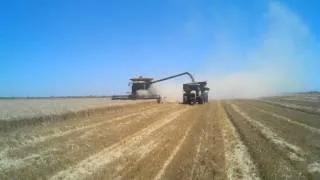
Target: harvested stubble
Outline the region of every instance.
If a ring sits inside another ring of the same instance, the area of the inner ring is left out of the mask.
[[[114,112],[118,112],[122,111],[123,106],[126,105],[132,106],[137,103],[151,103],[151,101],[144,101],[146,102],[138,101],[133,102],[131,101],[126,101],[126,102],[110,104],[106,104],[105,106],[95,107],[86,109],[82,108],[83,109],[73,111],[67,109],[62,112],[47,114],[42,114],[31,116],[25,116],[27,117],[19,116],[15,117],[15,118],[0,120],[0,132],[7,132],[21,127],[38,125],[44,123],[49,123],[67,120],[68,119],[74,119],[83,118],[95,115],[104,114]]]

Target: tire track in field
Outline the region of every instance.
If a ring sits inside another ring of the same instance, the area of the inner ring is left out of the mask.
[[[133,158],[133,162],[130,167],[116,174],[119,179],[153,179],[161,169],[172,154],[190,126],[199,119],[199,110],[202,111],[200,107],[190,106],[186,106],[192,108],[181,116],[180,116],[175,120],[160,129],[149,138],[152,139],[159,137],[161,142],[154,150],[147,155],[140,161],[136,161],[137,157]],[[199,135],[197,131],[196,133],[194,128],[191,128],[184,142],[180,147],[180,149],[176,155],[168,165],[161,178],[166,179],[185,179],[176,177],[175,175],[180,174],[179,171],[184,168],[180,166],[182,162],[178,160],[182,154],[186,153],[186,149],[190,153],[195,151],[194,146],[189,147],[187,144],[195,138],[191,138]],[[188,157],[191,161],[194,158]],[[108,172],[108,169],[105,169],[104,172]],[[184,106],[183,104],[178,106]],[[101,179],[105,177],[102,176]],[[177,161],[179,162],[177,165]],[[189,153],[186,154],[190,155]]]
[[[179,127],[179,123],[184,120],[185,115],[181,115],[183,116],[180,116],[175,120],[167,124],[160,129],[158,130],[146,139],[147,140],[143,142],[143,144],[147,142],[148,141],[153,141],[157,142],[157,146],[154,146],[152,150],[147,153],[142,153],[144,154],[132,159],[133,162],[129,163],[127,163],[120,169],[115,172],[113,177],[111,178],[117,180],[124,179],[128,179],[129,176],[131,180],[132,179],[152,179],[152,177],[150,177],[142,172],[139,171],[139,177],[135,177],[128,175],[132,172],[135,172],[136,175],[136,170],[140,169],[138,165],[144,164],[143,161],[148,161],[151,165],[154,159],[150,159],[148,158],[156,156],[157,152],[162,154],[162,152],[158,150],[161,149],[166,146],[168,145],[168,139],[171,139],[169,143],[175,146],[171,149],[174,150],[176,147],[176,143],[178,143],[178,145],[181,140],[179,139],[182,138],[186,135],[186,130],[188,130],[187,127],[184,131],[180,138],[177,138],[177,142],[175,143],[174,144],[170,136],[172,133],[178,136],[176,131],[182,127]],[[152,168],[158,167],[157,165],[153,164]],[[167,151],[167,148],[162,149]],[[188,123],[188,128],[190,128],[190,126]],[[159,169],[164,166],[159,167]],[[115,165],[111,165],[109,166],[113,166]],[[168,155],[171,156],[172,154]]]
[[[161,179],[226,179],[224,168],[225,167],[223,138],[221,131],[221,127],[219,124],[219,120],[216,114],[217,109],[217,105],[214,101],[207,104],[194,107],[192,111],[188,112],[190,115],[184,116],[183,121],[189,122],[187,126],[184,122],[185,127],[178,129],[180,136],[169,146],[165,146],[162,150],[158,150],[158,152],[165,155],[160,156],[157,154],[152,155],[156,157],[151,157],[147,165],[153,165],[153,171],[146,172],[142,175],[150,174],[147,179],[154,179],[162,171]],[[184,136],[189,127],[192,126],[180,147],[177,146]],[[179,148],[177,153],[172,153]],[[146,176],[139,176],[143,178]]]
[[[317,166],[319,160],[314,158],[310,159],[307,158],[310,156],[299,147],[288,142],[284,139],[273,132],[270,128],[255,120],[250,117],[239,108],[239,106],[229,102],[229,103],[233,109],[252,125],[258,129],[266,139],[270,140],[275,146],[277,148],[283,152],[286,152],[286,156],[293,162],[295,168],[299,168],[306,169],[304,170],[310,174],[306,174],[304,175],[310,178],[313,177],[319,177],[320,170],[319,166]]]
[[[53,134],[52,134],[45,136],[35,137],[33,136],[28,139],[20,139],[19,141],[24,143],[16,147],[13,148],[18,148],[23,147],[30,146],[55,138],[60,137],[73,133],[77,131],[86,130],[86,129],[98,127],[98,126],[111,123],[125,119],[130,118],[139,114],[144,111],[151,111],[156,109],[156,107],[151,108],[147,107],[146,108],[142,108],[141,111],[128,114],[124,115],[120,115],[119,117],[113,117],[109,120],[98,122],[93,123],[89,121],[87,122],[91,124],[90,125],[86,124],[82,124],[82,122],[81,121],[80,127],[73,127],[68,130],[63,131],[59,129],[53,129]],[[51,130],[50,129],[50,127],[49,127],[44,130],[45,131]],[[96,118],[99,119],[104,119],[103,115],[102,117]]]
[[[26,150],[14,149],[22,151],[17,155],[20,156],[19,154],[24,154],[26,153],[30,154],[30,155],[19,158],[15,157],[13,159],[9,158],[5,155],[4,158],[0,160],[0,166],[2,170],[10,169],[10,167],[18,168],[22,168],[28,165],[32,162],[33,162],[37,161],[38,157],[45,154],[39,150],[38,153],[29,152],[31,147],[24,147],[27,148]],[[159,113],[164,112],[169,109],[170,109],[171,105],[170,107],[164,107],[160,109],[154,109],[143,112],[138,115],[143,119],[144,119],[156,113]],[[57,152],[58,150],[57,148],[61,149],[61,147],[58,147],[56,142],[49,143],[51,144],[45,143],[49,145],[47,149],[51,149],[51,153]],[[74,139],[72,138],[66,142],[63,140],[57,140],[59,144],[61,144],[65,146],[68,146],[74,144]],[[124,120],[130,121],[132,123],[136,121],[132,119],[130,115],[130,119],[125,118]],[[46,154],[50,154],[50,151],[45,150],[43,150],[47,152]],[[38,148],[38,144],[34,144],[35,148]],[[56,148],[51,148],[52,144],[56,145],[54,147]],[[13,149],[10,152],[12,155]],[[110,128],[114,128],[113,125],[112,127],[108,127]],[[106,123],[107,126],[110,123]],[[114,121],[114,123],[116,122],[118,121]],[[29,161],[24,161],[27,160]]]
[[[48,136],[57,132],[63,132],[72,129],[77,128],[77,126],[82,125],[89,124],[87,123],[93,124],[94,122],[98,122],[102,119],[106,117],[114,118],[115,116],[120,114],[123,110],[119,111],[112,111],[106,110],[106,112],[102,112],[102,115],[100,112],[94,113],[89,114],[91,115],[85,115],[82,117],[71,117],[63,121],[47,121],[39,123],[33,126],[28,126],[9,132],[2,133],[4,138],[0,137],[0,144],[4,145],[4,143],[8,146],[22,146],[25,142],[34,141],[43,137]],[[128,114],[134,111],[134,105],[127,105],[125,106],[119,106],[119,108],[124,108],[125,113],[128,110]],[[138,104],[138,110],[146,109],[148,108],[142,106],[145,104]],[[1,150],[1,145],[0,148]]]
[[[106,169],[101,168],[98,172],[94,172],[94,173],[91,179],[99,179],[101,178],[95,176],[98,176],[107,172],[107,174],[111,177],[107,179],[121,179],[121,174],[124,170],[129,171],[129,170],[134,168],[133,164],[136,164],[143,160],[149,153],[160,146],[165,140],[165,138],[163,138],[163,134],[167,134],[167,133],[172,131],[178,127],[174,126],[174,124],[170,123],[169,123],[162,128],[153,132],[148,136],[144,138],[144,141],[137,144],[135,145],[139,148],[135,148],[132,150],[123,152],[121,157],[119,157],[114,161],[113,161],[107,165],[110,167],[112,167],[113,171],[108,170],[104,171]],[[177,106],[173,109],[169,107],[167,107],[164,112],[164,110],[156,112],[158,113],[156,114],[170,113],[180,109],[182,109]],[[153,121],[154,117],[150,116],[146,116],[147,118],[151,120],[150,124],[156,121]],[[129,124],[125,123],[123,124],[127,125]],[[160,118],[156,118],[154,119],[158,119]]]
[[[260,101],[270,104],[281,106],[287,108],[296,110],[319,115],[320,113],[320,108],[316,108],[308,106],[303,106],[295,104],[287,103],[285,103],[277,102],[273,100],[269,100],[263,99],[264,100],[260,100]]]
[[[232,103],[228,102],[234,110],[247,120],[248,122],[259,129],[263,135],[273,143],[279,146],[282,150],[287,151],[289,150],[288,155],[289,158],[294,161],[305,161],[306,155],[306,153],[302,151],[299,147],[289,143],[284,139],[280,137],[270,129],[261,123],[255,120],[250,117],[239,108],[240,107]]]
[[[248,121],[240,114],[234,110],[232,106],[224,101],[224,105],[227,114],[229,118],[239,134],[240,137],[244,144],[248,147],[248,151],[258,170],[261,179],[306,179],[306,176],[294,167],[293,167],[290,159],[282,152],[278,150],[271,141],[264,137],[260,129],[254,126]]]
[[[234,126],[228,117],[219,100],[218,109],[219,107],[218,113],[222,126],[222,131],[224,143],[225,151],[226,168],[227,178],[230,180],[236,180],[240,179],[247,180],[260,180],[259,174],[257,169],[249,153],[247,148],[242,141]]]
[[[138,113],[133,113],[126,115],[114,118],[109,121],[103,122],[100,123],[82,127],[64,132],[65,133],[58,134],[49,138],[43,139],[42,141],[38,141],[32,144],[27,144],[27,145],[9,149],[9,148],[5,151],[2,152],[0,159],[0,170],[4,171],[4,170],[12,168],[18,169],[24,167],[28,165],[32,162],[37,160],[38,158],[51,153],[57,151],[57,148],[47,148],[50,150],[44,150],[44,152],[40,151],[39,153],[29,153],[31,154],[24,157],[18,158],[9,158],[8,159],[7,154],[9,150],[11,154],[14,151],[21,151],[21,149],[25,148],[29,148],[33,146],[37,147],[37,145],[46,141],[48,141],[68,135],[78,131],[85,130],[92,128],[94,129],[95,127],[104,125],[109,124],[115,123],[122,120],[126,120],[126,119],[131,122],[131,118],[137,115],[141,115],[141,112],[136,112]],[[167,109],[168,107],[165,108],[156,110],[156,108],[150,109],[144,112],[143,111],[143,116],[147,116],[153,114],[157,111],[163,111]],[[63,143],[64,144],[73,144],[69,141],[73,141],[72,139],[67,141],[69,142]]]
[[[320,134],[320,129],[312,127],[308,125],[301,123],[300,123],[289,118],[285,116],[280,115],[276,113],[270,112],[253,106],[251,107],[262,113],[267,114],[279,119],[283,120],[287,122],[309,130],[314,133]]]
[[[277,134],[288,142],[297,146],[301,148],[308,155],[308,159],[316,159],[320,157],[319,151],[320,145],[320,139],[319,129],[314,127],[309,126],[303,123],[301,123],[302,119],[307,120],[309,116],[303,117],[295,117],[293,113],[287,114],[286,111],[282,112],[277,110],[273,111],[273,109],[261,106],[261,108],[259,105],[255,106],[255,103],[251,103],[247,101],[243,102],[235,102],[240,106],[243,111],[251,116],[251,118],[256,120],[260,122],[266,126],[270,128]]]
[[[205,133],[204,129],[202,129],[200,134],[199,141],[198,146],[197,144],[196,152],[195,156],[193,160],[193,163],[191,171],[190,178],[192,180],[194,175],[195,171],[198,161],[200,154],[200,152],[202,145],[203,142],[202,142],[205,135]]]
[[[82,122],[79,123],[78,127],[71,128],[68,130],[63,131],[59,129],[53,129],[53,133],[49,135],[45,136],[40,136],[36,137],[32,136],[33,137],[27,137],[30,139],[19,139],[20,143],[21,142],[19,146],[11,147],[8,145],[6,149],[5,149],[0,153],[1,155],[5,155],[5,153],[9,148],[11,151],[29,146],[33,146],[35,145],[52,139],[61,137],[79,131],[97,127],[105,124],[109,124],[129,118],[136,116],[140,114],[144,111],[145,112],[155,111],[157,107],[152,108],[146,107],[147,108],[142,108],[139,112],[135,112],[117,117],[114,114],[114,117],[105,121],[95,122],[89,125],[87,124],[82,124]],[[44,131],[49,131],[51,127],[47,127]],[[99,119],[105,119],[103,116],[98,118]],[[90,123],[90,121],[87,122]]]
[[[156,180],[160,180],[163,175],[165,172],[168,166],[180,150],[181,147],[188,135],[190,131],[193,126],[194,122],[193,122],[191,126],[190,125],[180,141],[179,142],[178,144],[173,151],[169,157],[165,162],[154,178]]]
[[[158,120],[147,127],[113,145],[85,159],[73,167],[67,169],[59,172],[54,175],[50,178],[51,180],[60,179],[82,179],[91,174],[92,174],[100,168],[109,164],[116,160],[124,154],[130,151],[135,148],[139,148],[137,145],[141,143],[146,138],[151,134],[165,125],[176,119],[189,109],[188,107],[175,112],[168,115],[163,119]]]
[[[80,126],[84,127],[87,125],[91,125],[95,123],[99,123],[105,120],[106,118],[113,119],[124,114],[128,115],[137,112],[141,112],[153,108],[157,107],[156,104],[149,104],[139,103],[135,105],[129,104],[131,105],[124,105],[119,107],[123,109],[120,111],[114,111],[94,114],[87,116],[76,118],[71,118],[64,121],[54,122],[53,123],[49,121],[48,122],[40,123],[32,128],[31,126],[27,127],[18,129],[12,132],[2,133],[4,138],[0,137],[0,151],[8,147],[16,147],[25,145],[30,144],[37,141],[43,141],[47,138],[50,138],[51,135],[56,135],[64,132],[70,130],[78,128]]]
[[[250,106],[259,108],[264,110],[267,111],[282,115],[287,117],[294,121],[296,121],[302,124],[315,128],[320,129],[320,121],[318,121],[320,118],[320,116],[316,114],[310,113],[303,111],[299,111],[291,108],[287,108],[282,106],[280,106],[273,104],[261,101],[262,100],[243,100],[241,101],[236,101],[237,103],[246,105],[250,105]]]

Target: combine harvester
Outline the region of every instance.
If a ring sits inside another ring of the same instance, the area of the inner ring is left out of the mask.
[[[206,81],[200,82],[196,82],[193,77],[189,72],[185,72],[183,73],[171,76],[161,79],[153,81],[153,78],[149,78],[141,77],[129,79],[132,81],[129,85],[132,85],[131,95],[116,95],[112,96],[112,100],[123,100],[152,99],[156,99],[158,103],[160,103],[162,99],[160,95],[154,94],[149,93],[149,89],[151,85],[159,82],[164,81],[175,78],[180,76],[187,75],[189,76],[192,82],[190,83],[183,84],[183,104],[203,104],[208,102],[208,94],[209,88],[207,87],[207,83]],[[140,93],[143,92],[145,93]]]

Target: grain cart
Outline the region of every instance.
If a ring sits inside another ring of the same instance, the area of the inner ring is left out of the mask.
[[[190,104],[192,105],[197,103],[199,104],[203,104],[208,103],[208,91],[211,90],[207,87],[207,82],[205,81],[201,82],[195,82],[191,83],[183,84],[183,92],[184,90],[183,99],[183,104]]]

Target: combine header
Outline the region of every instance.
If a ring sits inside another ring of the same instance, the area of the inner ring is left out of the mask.
[[[140,76],[141,77],[129,79],[132,81],[129,85],[132,85],[131,90],[131,94],[129,95],[116,95],[112,96],[112,100],[127,100],[148,99],[157,99],[158,102],[162,101],[161,100],[161,96],[156,94],[149,93],[149,89],[152,84],[178,77],[180,76],[187,75],[191,78],[191,83],[185,84],[183,84],[184,95],[183,96],[183,103],[186,104],[193,104],[197,103],[202,104],[208,102],[208,94],[209,88],[206,87],[207,84],[206,81],[202,82],[196,82],[191,74],[187,72],[171,76],[161,79],[153,81],[153,78],[148,78]]]

